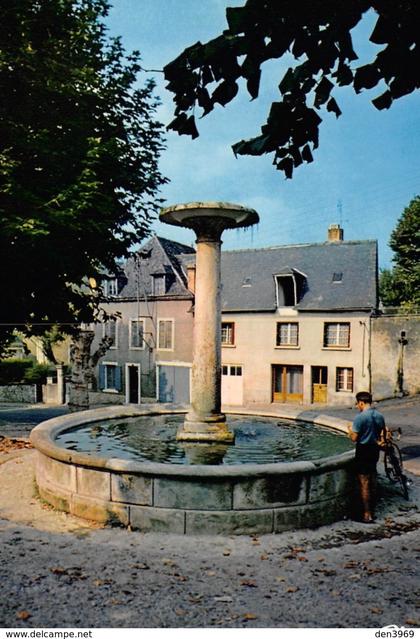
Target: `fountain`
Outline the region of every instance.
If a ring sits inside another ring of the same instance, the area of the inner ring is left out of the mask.
[[[350,468],[354,454],[353,450],[330,456],[299,461],[223,462],[236,439],[221,410],[221,359],[220,256],[221,236],[224,230],[249,226],[259,221],[255,210],[232,204],[212,202],[195,202],[162,209],[161,221],[194,229],[197,237],[193,367],[192,371],[191,406],[188,412],[183,407],[156,405],[147,407],[121,406],[85,411],[52,419],[36,427],[31,434],[31,440],[38,452],[36,479],[40,496],[58,509],[83,517],[106,523],[116,523],[145,531],[159,531],[186,534],[242,534],[278,532],[301,527],[312,527],[337,520],[346,514],[354,491],[353,476]],[[117,420],[131,421],[134,417],[139,432],[168,415],[178,415],[183,421],[176,435],[178,445],[184,447],[186,463],[179,464],[101,454],[81,446],[66,448],[62,439],[81,441],[83,428],[90,424],[93,434]],[[345,432],[349,422],[288,406],[287,410],[241,412],[247,416],[301,420]]]

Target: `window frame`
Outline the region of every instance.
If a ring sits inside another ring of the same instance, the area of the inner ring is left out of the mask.
[[[143,318],[130,318],[129,321],[129,350],[144,350],[146,345],[144,336],[145,334],[145,319]],[[133,330],[132,326],[134,322],[136,322],[141,323],[142,327],[142,345],[140,346],[134,346],[132,343],[133,334]]]
[[[163,351],[174,351],[175,347],[175,320],[172,318],[167,318],[163,317],[157,319],[157,346],[156,350]],[[161,331],[161,322],[169,322],[171,325],[171,347],[160,347]]]
[[[116,318],[115,320],[107,320],[105,323],[104,321],[102,326],[103,326],[102,335],[103,337],[107,337],[111,336],[107,334],[107,330],[106,329],[107,325],[111,324],[111,322],[114,323],[115,327],[115,338],[113,344],[108,348],[110,349],[114,349],[114,350],[118,349],[119,333],[119,328],[118,330],[119,322]]]
[[[351,350],[351,322],[348,321],[344,322],[332,322],[328,321],[324,322],[323,333],[323,348],[329,350],[333,349],[338,350]],[[333,326],[337,327],[337,334],[335,343],[327,343],[327,332],[329,326]],[[340,334],[342,327],[346,327],[348,329],[347,344],[340,344]]]
[[[120,391],[122,390],[117,388],[116,380],[116,373],[118,368],[121,368],[118,362],[112,361],[103,361],[100,365],[104,367],[104,386],[101,392],[116,393],[122,392]],[[114,380],[115,386],[108,386],[107,372],[108,368],[114,368]],[[121,376],[121,370],[120,373]]]
[[[354,367],[336,366],[336,392],[353,393],[354,391]],[[343,378],[342,376],[343,383],[341,388],[340,381],[340,374],[343,373]],[[349,377],[350,379],[350,389],[349,386]],[[349,376],[349,371],[351,373]]]
[[[300,331],[299,322],[281,321],[276,321],[276,327],[275,342],[276,348],[295,348],[295,349],[300,347],[299,341],[300,335]],[[287,326],[288,328],[287,332],[289,341],[282,343],[279,340],[279,330],[280,326]],[[296,343],[292,343],[290,340],[290,336],[292,331],[292,327],[296,327]]]
[[[231,321],[222,321],[221,324],[221,343],[222,347],[234,347],[235,345],[235,322]],[[223,341],[223,329],[224,325],[230,325],[230,329],[227,330],[231,332],[231,340],[229,341]]]

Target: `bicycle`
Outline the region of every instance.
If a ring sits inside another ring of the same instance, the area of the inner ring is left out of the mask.
[[[386,433],[381,443],[381,449],[384,453],[384,470],[389,480],[393,483],[400,483],[404,498],[409,501],[408,487],[410,483],[403,471],[403,464],[401,452],[394,440],[392,431],[386,428]],[[399,440],[402,432],[400,428],[393,432],[398,432],[397,440]]]

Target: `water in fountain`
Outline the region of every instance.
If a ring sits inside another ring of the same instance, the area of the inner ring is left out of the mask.
[[[98,422],[61,433],[57,438],[57,444],[69,450],[84,452],[101,457],[116,457],[125,459],[173,464],[197,463],[234,465],[250,463],[259,464],[305,460],[315,460],[344,452],[351,449],[352,445],[348,438],[331,430],[303,422],[290,422],[262,417],[230,416],[229,424],[235,434],[235,445],[231,446],[181,443],[176,441],[176,432],[185,417],[180,415],[159,416],[112,420]]]

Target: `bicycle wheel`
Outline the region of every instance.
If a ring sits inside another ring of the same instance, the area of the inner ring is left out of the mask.
[[[401,486],[405,500],[409,500],[408,489],[408,481],[403,472],[403,465],[401,453],[397,445],[393,443],[390,443],[385,453],[384,462],[385,471],[388,479],[394,483],[399,482]]]
[[[389,480],[395,483],[400,480],[400,476],[402,475],[402,458],[401,453],[398,447],[393,443],[389,443],[386,450],[385,449],[384,464],[385,472]]]

